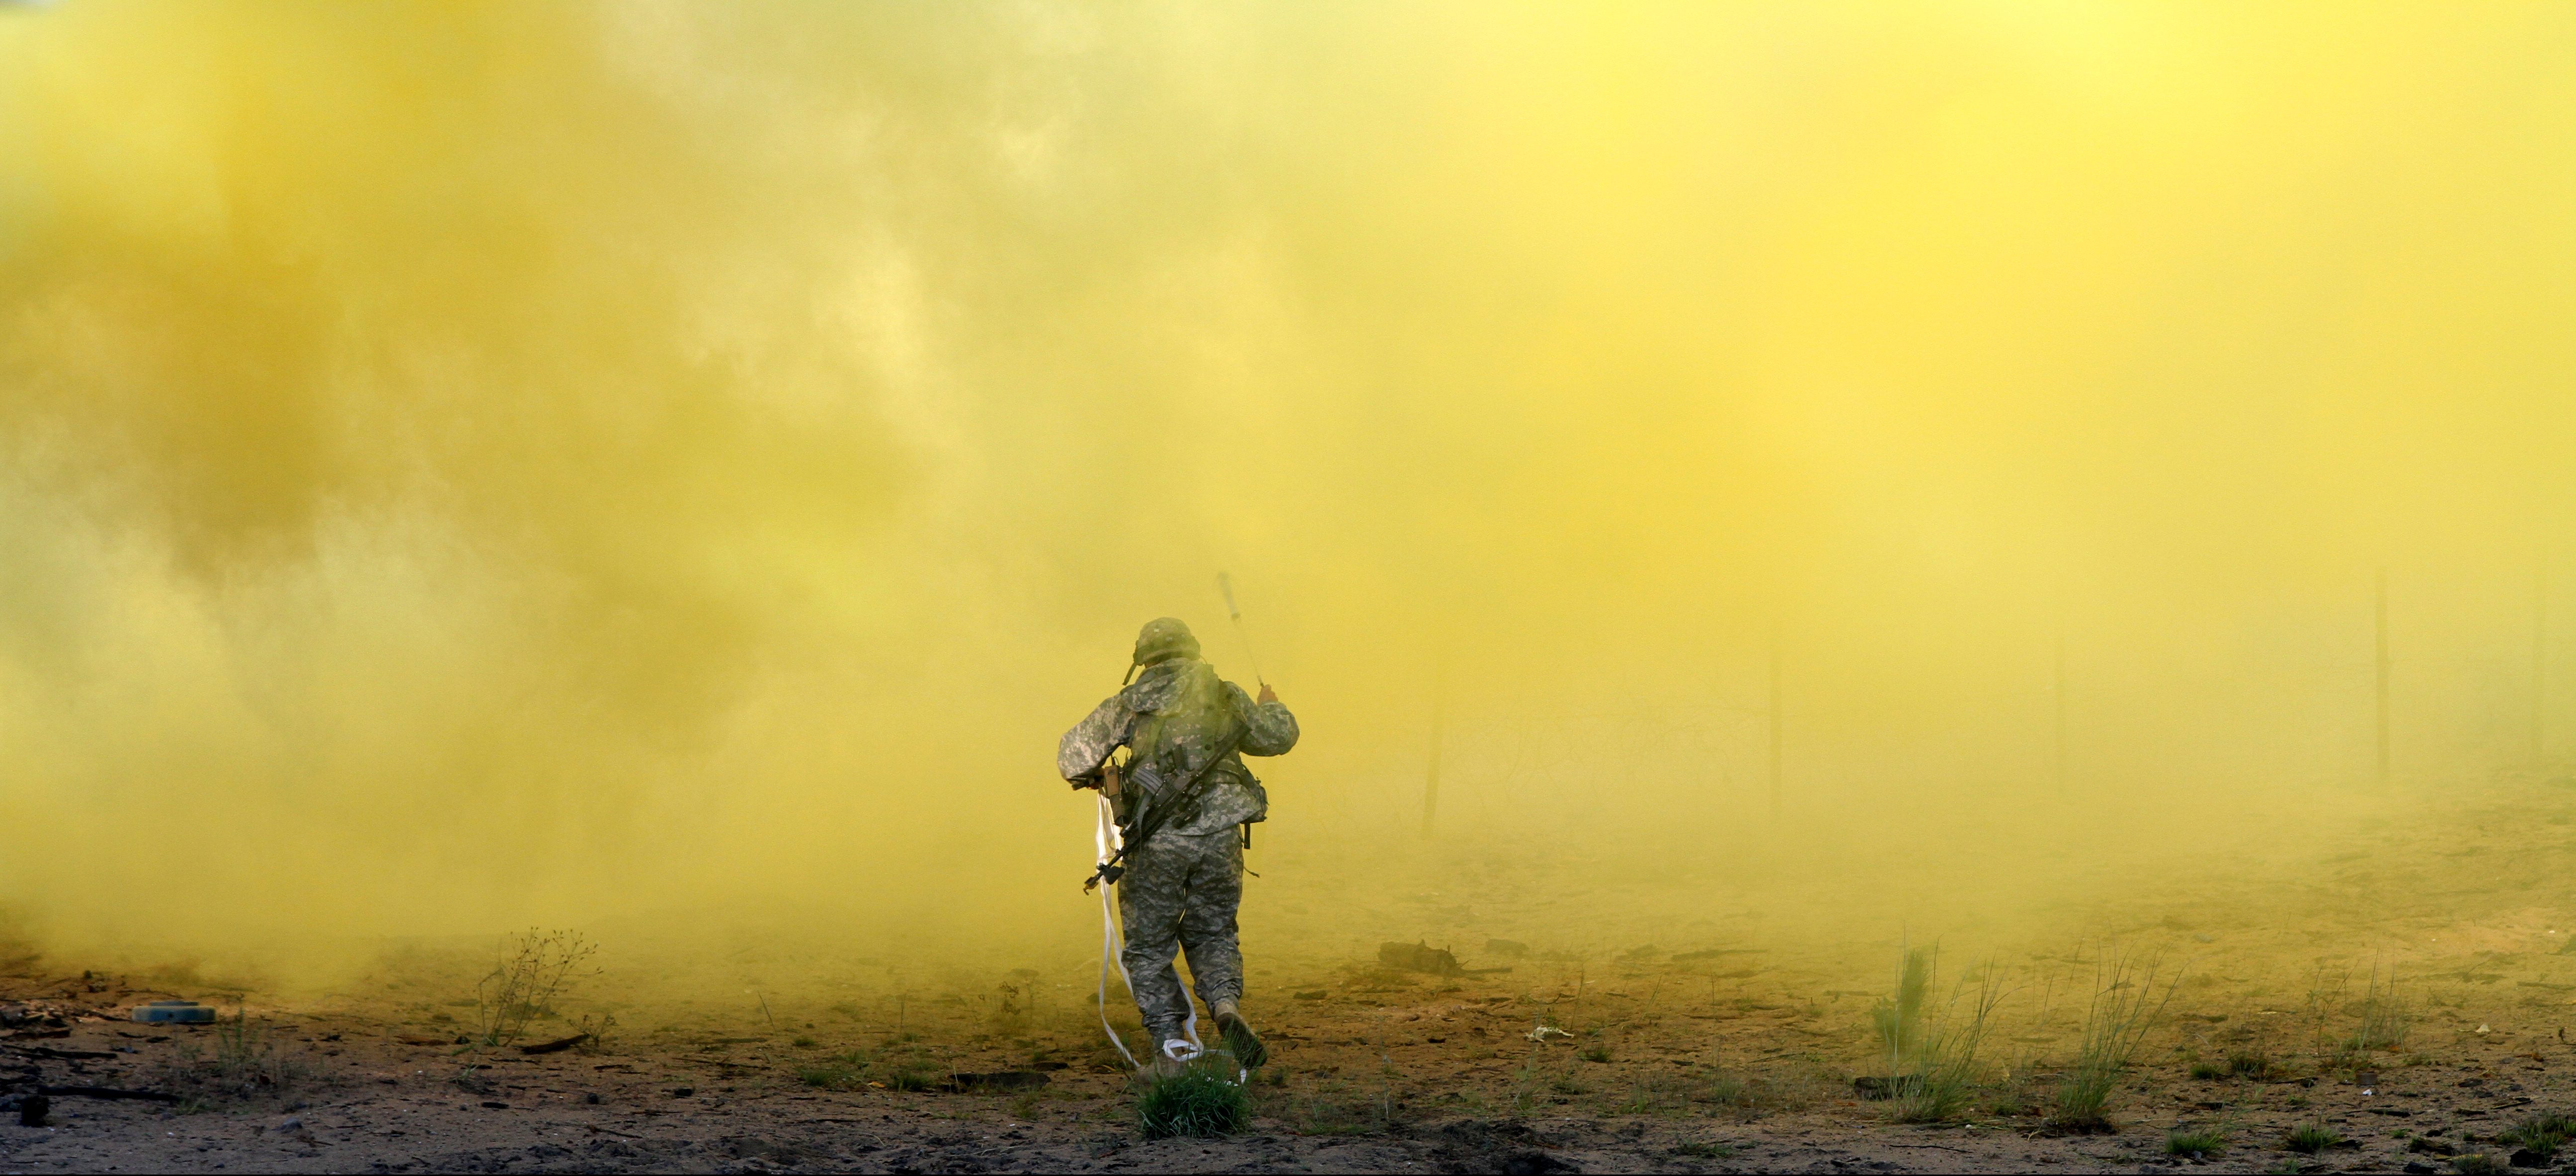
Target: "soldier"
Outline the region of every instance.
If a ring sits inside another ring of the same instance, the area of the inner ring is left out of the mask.
[[[1241,754],[1272,756],[1290,751],[1299,737],[1297,721],[1265,683],[1257,702],[1199,658],[1200,645],[1183,621],[1162,617],[1145,625],[1134,644],[1130,683],[1091,712],[1060,742],[1059,771],[1075,787],[1109,787],[1131,839],[1139,817],[1176,800],[1179,804],[1146,841],[1131,844],[1116,888],[1126,941],[1121,957],[1140,1015],[1167,1068],[1188,1050],[1182,1031],[1190,1009],[1173,969],[1175,948],[1185,949],[1199,999],[1210,1008],[1228,1047],[1245,1066],[1262,1065],[1267,1050],[1239,1010],[1243,983],[1237,919],[1243,860],[1252,824],[1266,819],[1267,792],[1242,762]],[[1123,772],[1103,770],[1119,747],[1131,749]]]

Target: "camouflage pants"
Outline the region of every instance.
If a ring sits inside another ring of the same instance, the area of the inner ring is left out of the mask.
[[[1225,999],[1240,999],[1244,971],[1238,943],[1237,911],[1241,895],[1242,853],[1236,829],[1230,826],[1216,833],[1193,835],[1157,834],[1131,857],[1117,891],[1126,944],[1121,956],[1141,1017],[1157,1041],[1178,1036],[1189,1011],[1174,968],[1175,948],[1184,949],[1200,1001],[1209,1004]]]

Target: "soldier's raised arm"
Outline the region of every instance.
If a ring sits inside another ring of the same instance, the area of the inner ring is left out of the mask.
[[[1067,782],[1081,783],[1094,779],[1110,755],[1131,738],[1136,716],[1123,702],[1123,695],[1113,695],[1098,706],[1084,719],[1062,737],[1059,747],[1058,765],[1060,774]]]
[[[1242,754],[1258,756],[1274,756],[1283,754],[1292,749],[1299,737],[1299,728],[1295,717],[1265,684],[1260,701],[1256,702],[1239,686],[1227,683],[1238,715],[1246,725],[1246,733],[1238,746]]]

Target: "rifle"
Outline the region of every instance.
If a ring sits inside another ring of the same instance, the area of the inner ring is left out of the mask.
[[[1214,753],[1186,778],[1162,803],[1140,808],[1131,821],[1121,827],[1121,844],[1108,861],[1101,863],[1083,886],[1085,894],[1091,893],[1101,882],[1116,885],[1126,871],[1120,863],[1148,840],[1176,814],[1191,807],[1209,784],[1211,769],[1233,752],[1248,732],[1248,725],[1239,723],[1235,732],[1222,742]],[[1140,788],[1140,797],[1152,790]]]

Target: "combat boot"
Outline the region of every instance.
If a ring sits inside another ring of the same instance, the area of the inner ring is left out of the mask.
[[[1229,1050],[1240,1064],[1247,1068],[1260,1067],[1266,1060],[1266,1047],[1258,1035],[1243,1017],[1235,1000],[1225,999],[1214,1002],[1213,1009],[1218,1027]]]

